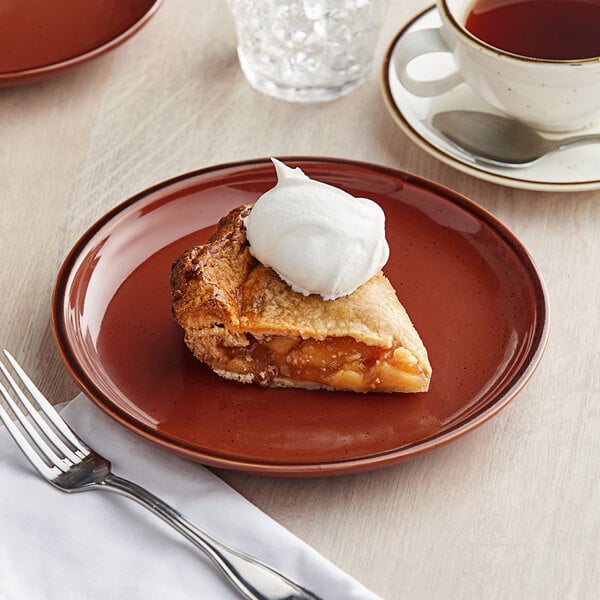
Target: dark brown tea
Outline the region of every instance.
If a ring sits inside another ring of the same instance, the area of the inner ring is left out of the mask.
[[[502,50],[529,57],[570,60],[596,57],[600,57],[600,0],[476,0],[467,18],[465,25],[469,31],[483,41]]]

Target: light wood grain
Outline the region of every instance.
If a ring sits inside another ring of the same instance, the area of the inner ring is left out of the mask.
[[[552,330],[547,352],[534,378],[514,402],[490,422],[460,440],[426,456],[376,472],[326,479],[275,479],[221,471],[220,475],[242,494],[385,599],[597,599],[600,588],[600,408],[600,292],[600,192],[551,194],[511,189],[480,181],[449,168],[415,146],[394,124],[384,106],[379,87],[379,67],[384,50],[401,26],[428,4],[419,0],[393,1],[377,52],[376,68],[368,83],[340,101],[318,105],[294,105],[264,97],[248,87],[237,65],[233,27],[224,1],[168,0],[148,26],[118,50],[60,78],[20,88],[0,90],[0,271],[2,344],[14,352],[54,403],[72,397],[77,391],[55,350],[50,321],[50,302],[57,269],[75,241],[97,218],[130,195],[166,178],[203,166],[246,158],[275,155],[322,155],[364,160],[394,166],[428,177],[471,197],[506,223],[527,245],[544,275],[551,302]]]

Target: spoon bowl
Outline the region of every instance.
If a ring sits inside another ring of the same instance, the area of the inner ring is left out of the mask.
[[[559,139],[546,138],[529,126],[516,120],[496,114],[465,110],[452,110],[435,114],[431,124],[445,137],[454,144],[473,155],[479,161],[505,167],[525,167],[541,159],[550,153],[562,150],[569,147],[600,142],[600,134],[585,134]]]

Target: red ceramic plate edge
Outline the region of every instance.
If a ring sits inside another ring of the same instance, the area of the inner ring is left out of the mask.
[[[64,71],[77,66],[101,55],[117,47],[126,41],[141,29],[154,15],[158,10],[163,2],[163,0],[154,0],[147,12],[127,29],[117,36],[95,48],[66,60],[12,72],[0,73],[0,88],[21,85],[47,79]]]
[[[549,309],[546,288],[532,256],[514,234],[490,212],[466,197],[436,182],[393,168],[368,162],[328,157],[300,156],[277,157],[284,162],[311,162],[345,164],[385,173],[435,192],[474,215],[495,231],[512,250],[530,274],[535,293],[537,318],[527,355],[522,362],[522,366],[495,401],[452,428],[425,440],[419,440],[403,448],[363,457],[317,463],[274,463],[239,460],[231,457],[206,454],[161,437],[132,421],[127,414],[111,404],[79,365],[70,343],[63,334],[62,312],[68,275],[81,251],[98,230],[130,205],[153,193],[186,179],[228,168],[256,166],[270,162],[270,158],[258,158],[219,164],[185,173],[161,182],[138,193],[114,207],[89,228],[80,238],[68,254],[59,270],[52,298],[52,323],[55,340],[63,362],[78,385],[97,406],[121,425],[150,442],[191,460],[210,466],[264,475],[298,477],[342,475],[376,469],[398,463],[438,448],[464,435],[489,420],[515,398],[532,376],[544,353],[549,335]]]

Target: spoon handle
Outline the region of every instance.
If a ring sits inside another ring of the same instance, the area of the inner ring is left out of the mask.
[[[566,148],[576,146],[600,142],[600,134],[584,134],[582,135],[574,136],[560,140],[556,140],[556,147],[558,150],[562,150]]]

